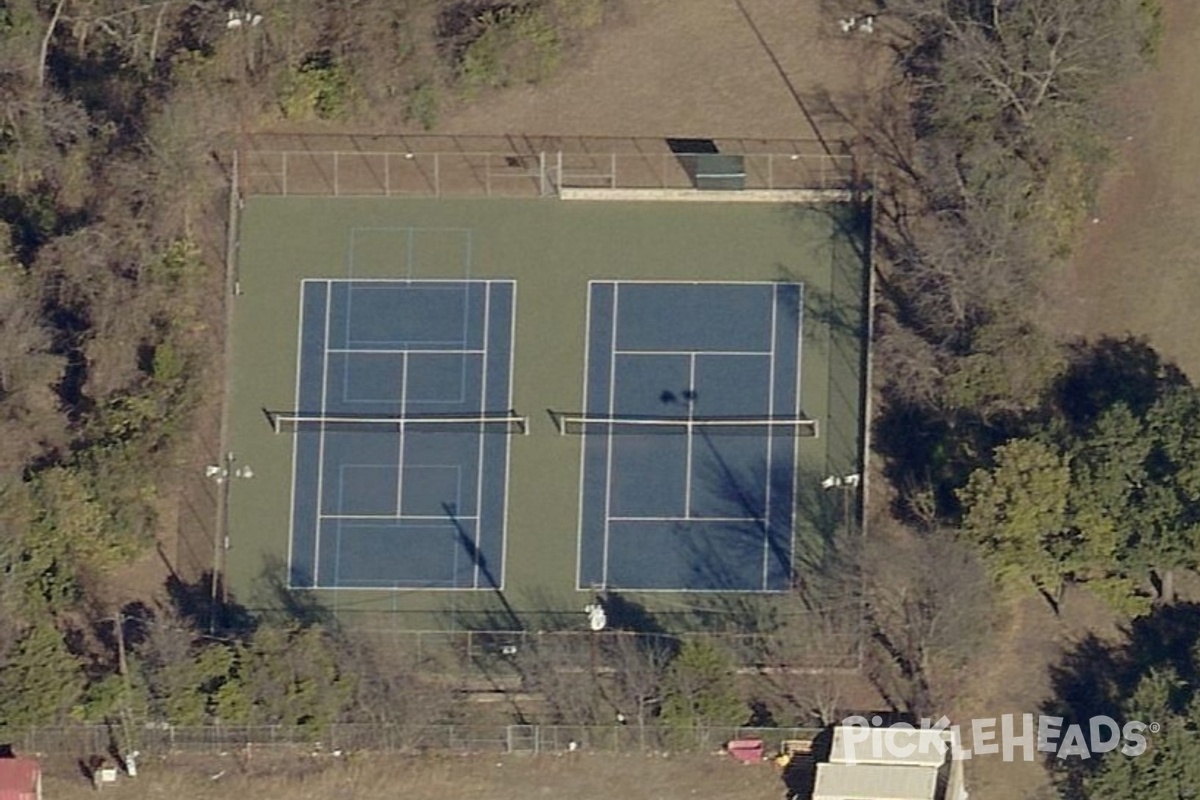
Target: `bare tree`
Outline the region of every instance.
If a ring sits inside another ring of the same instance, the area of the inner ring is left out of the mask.
[[[606,638],[603,648],[602,662],[612,671],[609,681],[611,688],[610,697],[618,714],[643,728],[655,714],[662,699],[662,686],[667,667],[676,649],[674,640],[664,636],[617,632]]]
[[[892,530],[880,531],[859,552],[866,633],[872,645],[870,667],[874,681],[897,708],[918,714],[937,713],[955,693],[957,668],[976,651],[991,628],[994,615],[992,582],[971,548],[957,542],[947,530],[919,535],[895,525]]]
[[[356,676],[354,714],[356,718],[389,725],[407,745],[419,745],[422,732],[427,726],[452,721],[457,717],[461,699],[460,683],[455,677],[456,671],[430,654],[411,647],[411,640],[394,638],[382,633],[357,632],[346,635],[342,642],[343,669]]]

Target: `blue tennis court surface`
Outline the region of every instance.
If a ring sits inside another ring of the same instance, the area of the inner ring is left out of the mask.
[[[343,420],[337,425],[314,422],[295,431],[290,562],[291,585],[296,588],[499,589],[502,579],[510,437],[488,433],[484,425],[390,426],[344,424],[357,419],[477,416],[510,410],[515,286],[511,281],[306,280],[302,289],[296,415]]]
[[[798,432],[786,426],[757,428],[751,435],[701,427],[624,428],[612,425],[606,434],[584,435],[580,525],[579,587],[667,590],[780,591],[790,587]],[[802,285],[783,283],[678,283],[594,282],[590,285],[585,410],[588,417],[615,419],[799,419]]]

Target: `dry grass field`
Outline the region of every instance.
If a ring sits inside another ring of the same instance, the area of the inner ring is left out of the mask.
[[[449,112],[438,127],[437,133],[498,135],[505,134],[584,136],[676,136],[783,139],[836,139],[850,134],[821,112],[821,97],[827,93],[836,107],[850,113],[874,101],[873,78],[891,57],[881,41],[864,36],[848,37],[839,33],[836,16],[817,0],[616,0],[612,20],[592,34],[568,60],[568,66],[543,84],[512,89],[473,100]]]
[[[1200,51],[1194,46],[1200,35],[1200,5],[1191,0],[1165,0],[1165,35],[1157,68],[1119,92],[1133,120],[1119,158],[1103,187],[1094,224],[1088,226],[1071,262],[1051,294],[1047,307],[1055,309],[1050,321],[1063,335],[1142,335],[1167,358],[1177,361],[1194,382],[1200,379],[1200,338],[1195,334],[1200,298],[1200,141],[1196,134],[1196,120],[1200,118],[1200,96],[1195,87],[1195,76],[1200,73]]]

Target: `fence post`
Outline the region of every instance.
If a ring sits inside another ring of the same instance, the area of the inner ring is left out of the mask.
[[[560,149],[557,153],[556,181],[558,185],[558,189],[560,193],[564,184],[563,167],[563,151]]]
[[[390,152],[384,152],[384,196],[390,196]]]
[[[546,154],[545,151],[539,151],[539,195],[543,197],[547,196]]]
[[[435,197],[441,197],[440,176],[440,152],[434,152],[434,193]]]
[[[281,151],[281,192],[284,197],[288,195],[288,151]]]
[[[333,159],[333,192],[335,197],[339,196],[339,152],[335,150],[332,155]]]

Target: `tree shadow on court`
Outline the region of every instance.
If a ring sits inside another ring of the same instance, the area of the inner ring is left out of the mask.
[[[821,331],[824,336],[847,339],[854,342],[858,350],[865,353],[868,329],[869,289],[868,271],[871,264],[872,233],[870,208],[864,203],[828,203],[805,205],[788,205],[779,213],[798,230],[796,244],[798,254],[794,263],[776,262],[775,272],[779,281],[804,284],[804,327],[806,340],[811,331]],[[828,263],[832,266],[828,289],[806,278],[807,270],[801,265]],[[814,216],[830,221],[830,233],[826,238],[815,241],[806,223]]]
[[[255,581],[249,600],[266,617],[280,617],[304,626],[319,625],[334,630],[339,623],[335,612],[319,600],[317,594],[310,590],[296,589],[289,586],[289,568],[286,561],[276,556],[267,556]]]
[[[604,589],[597,598],[603,607],[607,618],[607,627],[613,630],[652,634],[662,634],[666,632],[659,617],[647,609],[645,605],[613,589]]]
[[[762,564],[765,556],[769,572],[791,575],[791,590],[801,592],[820,575],[829,559],[838,549],[840,537],[856,528],[857,499],[847,495],[822,488],[823,475],[789,464],[770,467],[764,462],[749,464],[732,464],[721,452],[717,444],[708,434],[702,433],[699,438],[710,451],[698,479],[715,507],[717,516],[752,520],[729,525],[728,545],[717,551],[696,549],[693,554],[709,585],[726,590],[747,590],[746,586],[738,585],[730,568],[742,557]],[[769,497],[791,499],[788,503],[768,502]]]

